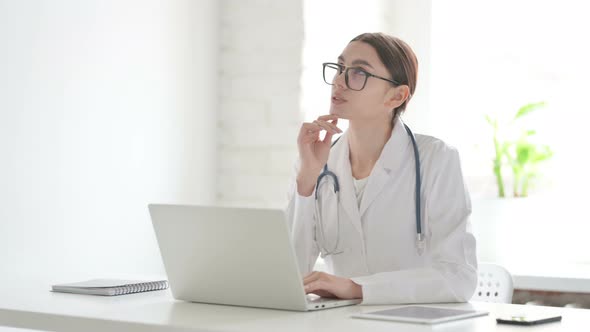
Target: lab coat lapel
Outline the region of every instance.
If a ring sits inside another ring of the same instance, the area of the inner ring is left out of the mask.
[[[385,169],[376,163],[373,170],[370,175],[367,185],[366,185],[364,194],[361,203],[359,213],[361,217],[367,209],[370,204],[375,200],[378,195],[389,181],[390,175]]]
[[[347,136],[347,133],[340,137],[342,138],[335,147],[334,162],[332,163],[332,167],[338,176],[340,187],[340,202],[341,206],[348,215],[354,226],[357,231],[362,235],[361,219],[353,183],[352,180],[352,175],[349,157],[349,148]]]
[[[361,203],[359,213],[361,217],[383,189],[390,181],[391,176],[395,175],[400,176],[399,169],[404,162],[409,162],[408,147],[412,144],[401,120],[397,118],[390,138],[385,145],[378,160],[377,160],[369,177]]]

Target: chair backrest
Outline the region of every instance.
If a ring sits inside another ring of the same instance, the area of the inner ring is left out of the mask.
[[[495,264],[480,263],[478,269],[478,283],[474,294],[471,300],[476,301],[503,303],[512,303],[513,289],[513,282],[511,274],[503,267]]]

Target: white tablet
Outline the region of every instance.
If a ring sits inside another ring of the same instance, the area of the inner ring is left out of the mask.
[[[455,309],[438,307],[424,306],[406,306],[392,309],[356,314],[351,317],[356,318],[384,320],[415,323],[426,324],[433,324],[450,321],[487,315],[489,312],[471,310]]]

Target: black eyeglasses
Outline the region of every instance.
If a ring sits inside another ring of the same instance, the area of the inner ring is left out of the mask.
[[[397,86],[401,84],[397,82],[380,76],[378,76],[370,73],[359,67],[347,67],[343,65],[335,63],[323,63],[323,77],[326,84],[333,85],[335,78],[344,72],[345,74],[345,83],[348,88],[355,91],[359,91],[364,88],[369,77],[377,78],[391,83]]]

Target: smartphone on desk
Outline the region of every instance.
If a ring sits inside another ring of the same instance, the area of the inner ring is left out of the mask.
[[[520,315],[497,317],[496,321],[500,324],[523,325],[535,325],[553,322],[561,321],[562,317],[559,315],[547,315],[532,314],[528,315]]]

